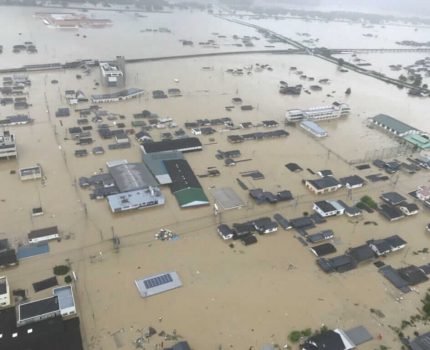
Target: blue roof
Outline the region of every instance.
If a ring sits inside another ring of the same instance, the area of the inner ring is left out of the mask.
[[[311,130],[313,133],[322,135],[326,135],[328,133],[324,129],[314,122],[307,120],[305,120],[300,123],[300,124]]]
[[[19,247],[16,254],[18,259],[22,259],[30,257],[48,253],[49,251],[49,247],[48,243],[44,243],[42,244],[23,246]]]

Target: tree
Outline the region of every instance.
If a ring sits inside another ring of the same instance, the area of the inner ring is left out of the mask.
[[[339,66],[343,66],[345,62],[346,61],[342,58],[338,58],[340,59],[337,59],[337,62]]]
[[[288,336],[288,338],[291,342],[296,343],[299,341],[302,335],[302,332],[298,331],[292,331]]]
[[[402,81],[406,81],[407,79],[408,78],[404,75],[402,73],[399,77],[399,80]]]
[[[65,275],[69,272],[70,268],[68,266],[64,265],[58,265],[54,267],[53,270],[54,275]]]

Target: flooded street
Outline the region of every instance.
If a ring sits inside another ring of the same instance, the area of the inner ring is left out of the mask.
[[[400,172],[384,182],[371,183],[350,193],[345,189],[319,197],[305,189],[303,180],[316,178],[310,173],[330,168],[337,178],[356,174],[362,177],[380,172],[376,167],[359,171],[355,166],[378,158],[403,160],[411,154],[398,155],[399,143],[393,138],[368,126],[368,119],[383,112],[430,134],[427,98],[412,98],[395,86],[352,71],[341,73],[336,65],[311,55],[251,54],[169,60],[126,65],[126,88],[141,88],[146,92],[136,99],[98,105],[108,112],[122,117],[126,129],[132,129],[133,114],[148,110],[162,118],[170,117],[191,136],[191,130],[184,128],[184,123],[206,118],[230,117],[235,124],[275,120],[290,134],[285,138],[230,144],[227,135],[266,130],[262,126],[248,130],[228,130],[218,126],[214,135],[200,137],[204,151],[187,153],[185,157],[196,174],[204,174],[210,166],[219,169],[222,175],[198,179],[212,205],[182,210],[167,186],[160,187],[167,203],[162,206],[112,215],[106,199],[90,200],[90,190],[79,187],[79,178],[106,171],[106,162],[121,159],[142,162],[141,147],[132,135],[130,149],[108,150],[112,140],[103,140],[97,132],[97,124],[92,122],[94,143],[88,146],[77,145],[67,130],[78,125],[79,109],[89,107],[91,103],[69,106],[64,95],[65,90],[80,90],[88,97],[120,90],[102,87],[98,66],[87,75],[76,69],[28,73],[32,83],[28,90],[29,114],[34,124],[8,127],[17,139],[18,159],[0,161],[0,206],[1,238],[8,238],[15,248],[24,244],[29,230],[57,225],[64,236],[63,241],[50,243],[50,254],[21,260],[19,267],[5,270],[12,288],[28,289],[31,298],[47,297],[51,291],[33,292],[30,283],[51,276],[52,267],[68,259],[78,278],[74,283],[85,349],[135,349],[135,341],[144,327],[153,326],[158,332],[175,330],[196,349],[260,349],[264,343],[286,345],[288,335],[293,329],[350,328],[364,324],[376,339],[359,347],[363,350],[373,350],[382,345],[395,349],[399,347],[398,338],[391,328],[419,308],[429,284],[417,286],[415,292],[403,295],[384,279],[372,262],[344,274],[325,274],[318,268],[313,254],[296,239],[294,229],[258,237],[258,244],[246,248],[238,241],[222,241],[216,231],[218,223],[231,224],[280,213],[291,219],[312,212],[313,202],[322,199],[341,199],[352,205],[365,195],[378,199],[383,192],[396,191],[404,195],[429,182],[428,171],[422,170],[413,175]],[[60,30],[47,27],[32,15],[41,9],[8,7],[0,16],[7,29],[2,37],[3,53],[0,57],[0,68],[79,59],[112,59],[118,55],[133,58],[178,55],[216,51],[260,50],[270,45],[283,50],[290,47],[283,43],[270,43],[254,29],[220,19],[203,12],[146,13],[144,18],[128,13],[89,10],[88,15],[112,19],[114,26],[101,29]],[[422,265],[430,262],[428,254],[413,254],[430,243],[424,228],[429,219],[429,211],[420,204],[420,214],[395,223],[390,222],[377,213],[365,213],[359,218],[336,217],[312,230],[334,229],[337,255],[368,240],[399,234],[409,243],[405,249],[382,259],[396,268],[408,264]],[[369,30],[356,24],[311,22],[300,20],[252,20],[257,24],[292,38],[301,39],[295,33],[307,32],[320,39],[318,46],[368,48],[396,48],[395,40],[425,40],[430,30],[399,27],[374,28],[379,38],[369,39],[361,35]],[[298,126],[285,125],[285,112],[289,109],[331,105],[335,101],[346,102],[351,108],[350,117],[318,123],[328,132],[328,137],[317,140]],[[134,283],[135,279],[163,271],[177,271],[183,282],[182,288],[146,299],[139,296]],[[260,188],[274,192],[290,189],[295,199],[289,202],[257,205],[237,183],[238,177],[251,189]],[[229,186],[247,203],[244,208],[214,214],[212,189]],[[397,56],[393,53],[362,55],[382,70],[393,62],[406,63],[426,56],[421,54]],[[320,91],[291,96],[279,94],[280,80],[307,89],[321,79],[328,79]],[[47,180],[21,182],[13,170],[39,163]],[[215,157],[216,152],[239,149],[245,162],[229,168]],[[40,51],[36,54],[12,54],[12,45],[32,40]],[[182,96],[154,100],[152,91],[180,88]],[[178,233],[178,241],[157,241],[154,236],[163,227]],[[253,48],[231,45],[240,42],[232,35],[258,37]],[[240,97],[245,105],[253,105],[252,111],[243,111],[238,105],[228,112],[233,97]],[[264,180],[243,178],[241,173],[255,169],[264,173]],[[19,112],[9,105],[0,107],[0,119]],[[198,42],[216,38],[220,48],[203,48]],[[61,107],[70,107],[71,117],[56,118],[55,113]],[[288,172],[285,163],[298,163],[305,170],[297,173]],[[153,141],[159,141],[168,129],[151,129]],[[140,32],[146,28],[169,28],[173,33]],[[120,252],[114,253],[112,238],[115,233],[121,240]],[[31,208],[43,206],[44,216],[31,217]],[[107,153],[97,156],[90,152],[94,146],[103,146]],[[379,318],[369,312],[372,307],[382,311],[386,317]],[[75,157],[75,150],[88,149],[88,157]],[[246,73],[240,76],[228,73],[228,69],[243,69]],[[118,123],[104,118],[103,122],[115,129]],[[194,41],[192,48],[181,44],[181,39]],[[290,67],[315,80],[302,79]],[[154,340],[147,348],[156,349]]]

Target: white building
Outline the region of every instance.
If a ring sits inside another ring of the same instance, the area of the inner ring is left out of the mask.
[[[5,130],[0,130],[0,159],[4,158],[8,159],[11,157],[17,157],[16,139],[14,134],[11,134],[9,131]]]
[[[72,287],[71,285],[67,285],[65,286],[64,286],[53,288],[53,295],[58,297],[58,301],[61,315],[64,317],[76,314],[76,309],[74,297]]]
[[[350,108],[348,104],[339,102],[335,102],[330,106],[314,107],[303,110],[299,109],[291,109],[286,112],[286,117],[287,121],[292,122],[304,120],[321,121],[345,117],[349,116],[350,112]]]
[[[343,215],[345,211],[345,208],[336,201],[328,201],[322,200],[324,201],[319,201],[314,203],[313,208],[313,210],[323,217],[327,217],[334,216]]]
[[[10,293],[8,281],[6,276],[2,276],[1,278],[0,276],[0,307],[2,307],[9,306],[11,302],[10,301]]]
[[[100,62],[99,66],[100,66],[101,75],[102,81],[105,86],[112,87],[119,87],[124,86],[125,80],[124,72],[121,70],[120,66],[109,62]]]
[[[142,209],[150,207],[164,205],[165,203],[165,197],[161,192],[158,187],[148,187],[148,188],[115,194],[107,197],[111,210],[114,213],[131,210]]]
[[[21,181],[32,180],[42,178],[42,170],[40,165],[36,165],[36,166],[25,168],[20,168],[19,170],[19,174]]]
[[[201,135],[202,133],[201,129],[199,128],[194,128],[191,130],[192,134],[198,136],[196,135]]]
[[[130,99],[135,98],[143,94],[144,90],[136,88],[131,88],[123,90],[122,90],[118,92],[110,94],[96,95],[91,95],[91,101],[94,103],[104,103],[115,102],[124,101]]]

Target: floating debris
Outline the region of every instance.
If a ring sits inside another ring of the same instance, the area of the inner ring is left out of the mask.
[[[158,240],[164,241],[169,240],[175,240],[179,238],[179,235],[175,233],[168,229],[161,228],[159,232],[155,234],[155,238]]]

